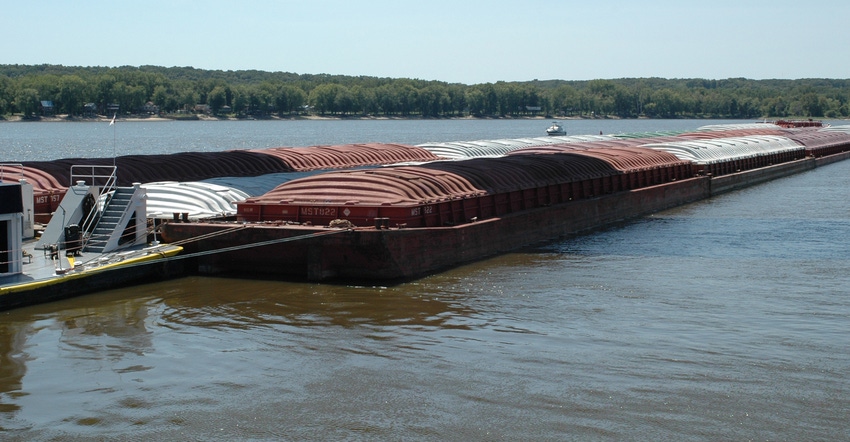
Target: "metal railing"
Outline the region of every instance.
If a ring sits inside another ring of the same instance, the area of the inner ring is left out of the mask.
[[[88,241],[90,233],[94,231],[103,209],[108,205],[109,201],[108,195],[115,190],[117,179],[117,166],[93,165],[72,165],[70,177],[72,186],[79,182],[92,186],[99,187],[99,192],[96,196],[92,210],[85,214],[85,218],[81,224],[80,229],[82,236],[82,247],[84,248]],[[100,201],[103,196],[107,195],[101,208]]]

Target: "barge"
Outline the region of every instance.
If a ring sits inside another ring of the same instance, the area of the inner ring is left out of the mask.
[[[821,127],[784,128],[753,124],[747,127],[725,127],[674,136],[553,144],[514,150],[503,157],[434,162],[413,166],[396,166],[364,171],[330,172],[284,183],[266,194],[238,203],[236,221],[169,223],[162,225],[162,239],[182,246],[192,258],[187,265],[195,271],[208,274],[254,275],[322,281],[379,281],[409,279],[554,238],[573,235],[812,168],[848,157],[850,132],[846,127],[827,130]]]

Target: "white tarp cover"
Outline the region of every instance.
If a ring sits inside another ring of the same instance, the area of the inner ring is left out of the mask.
[[[161,219],[172,218],[174,213],[188,213],[189,219],[202,219],[233,215],[236,213],[236,202],[242,201],[248,198],[248,194],[240,190],[205,182],[154,182],[141,185],[147,192],[147,217]]]
[[[512,151],[529,147],[569,143],[611,140],[615,137],[609,136],[584,135],[580,136],[553,136],[528,138],[449,142],[427,143],[416,146],[427,150],[440,157],[451,159],[464,159],[477,157],[502,156]]]
[[[666,151],[684,160],[692,161],[697,164],[710,164],[714,163],[798,150],[804,150],[804,147],[789,138],[778,136],[759,135],[754,136],[697,140],[685,140],[677,142],[653,143],[642,145],[640,147]]]

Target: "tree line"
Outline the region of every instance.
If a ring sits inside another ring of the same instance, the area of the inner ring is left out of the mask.
[[[328,116],[379,116],[409,118],[446,118],[468,116],[487,118],[541,116],[553,117],[688,118],[844,118],[850,116],[850,79],[755,80],[742,78],[716,80],[702,79],[627,78],[578,81],[555,80],[487,83],[470,85],[415,79],[276,72],[203,70],[190,67],[69,67],[58,65],[0,65],[0,118],[17,115],[30,119],[44,114],[44,101],[52,104],[51,113],[73,116],[156,114],[176,116],[202,112],[220,116],[266,116],[291,117],[308,114]]]

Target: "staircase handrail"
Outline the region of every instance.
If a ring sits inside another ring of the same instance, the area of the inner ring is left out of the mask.
[[[81,181],[89,185],[100,189],[95,199],[94,210],[91,210],[81,224],[80,229],[83,236],[82,241],[83,248],[88,242],[90,233],[94,231],[97,222],[100,218],[101,210],[99,203],[102,196],[107,195],[106,200],[103,205],[104,211],[109,203],[109,193],[114,191],[117,181],[117,166],[95,165],[71,165],[71,186]]]

